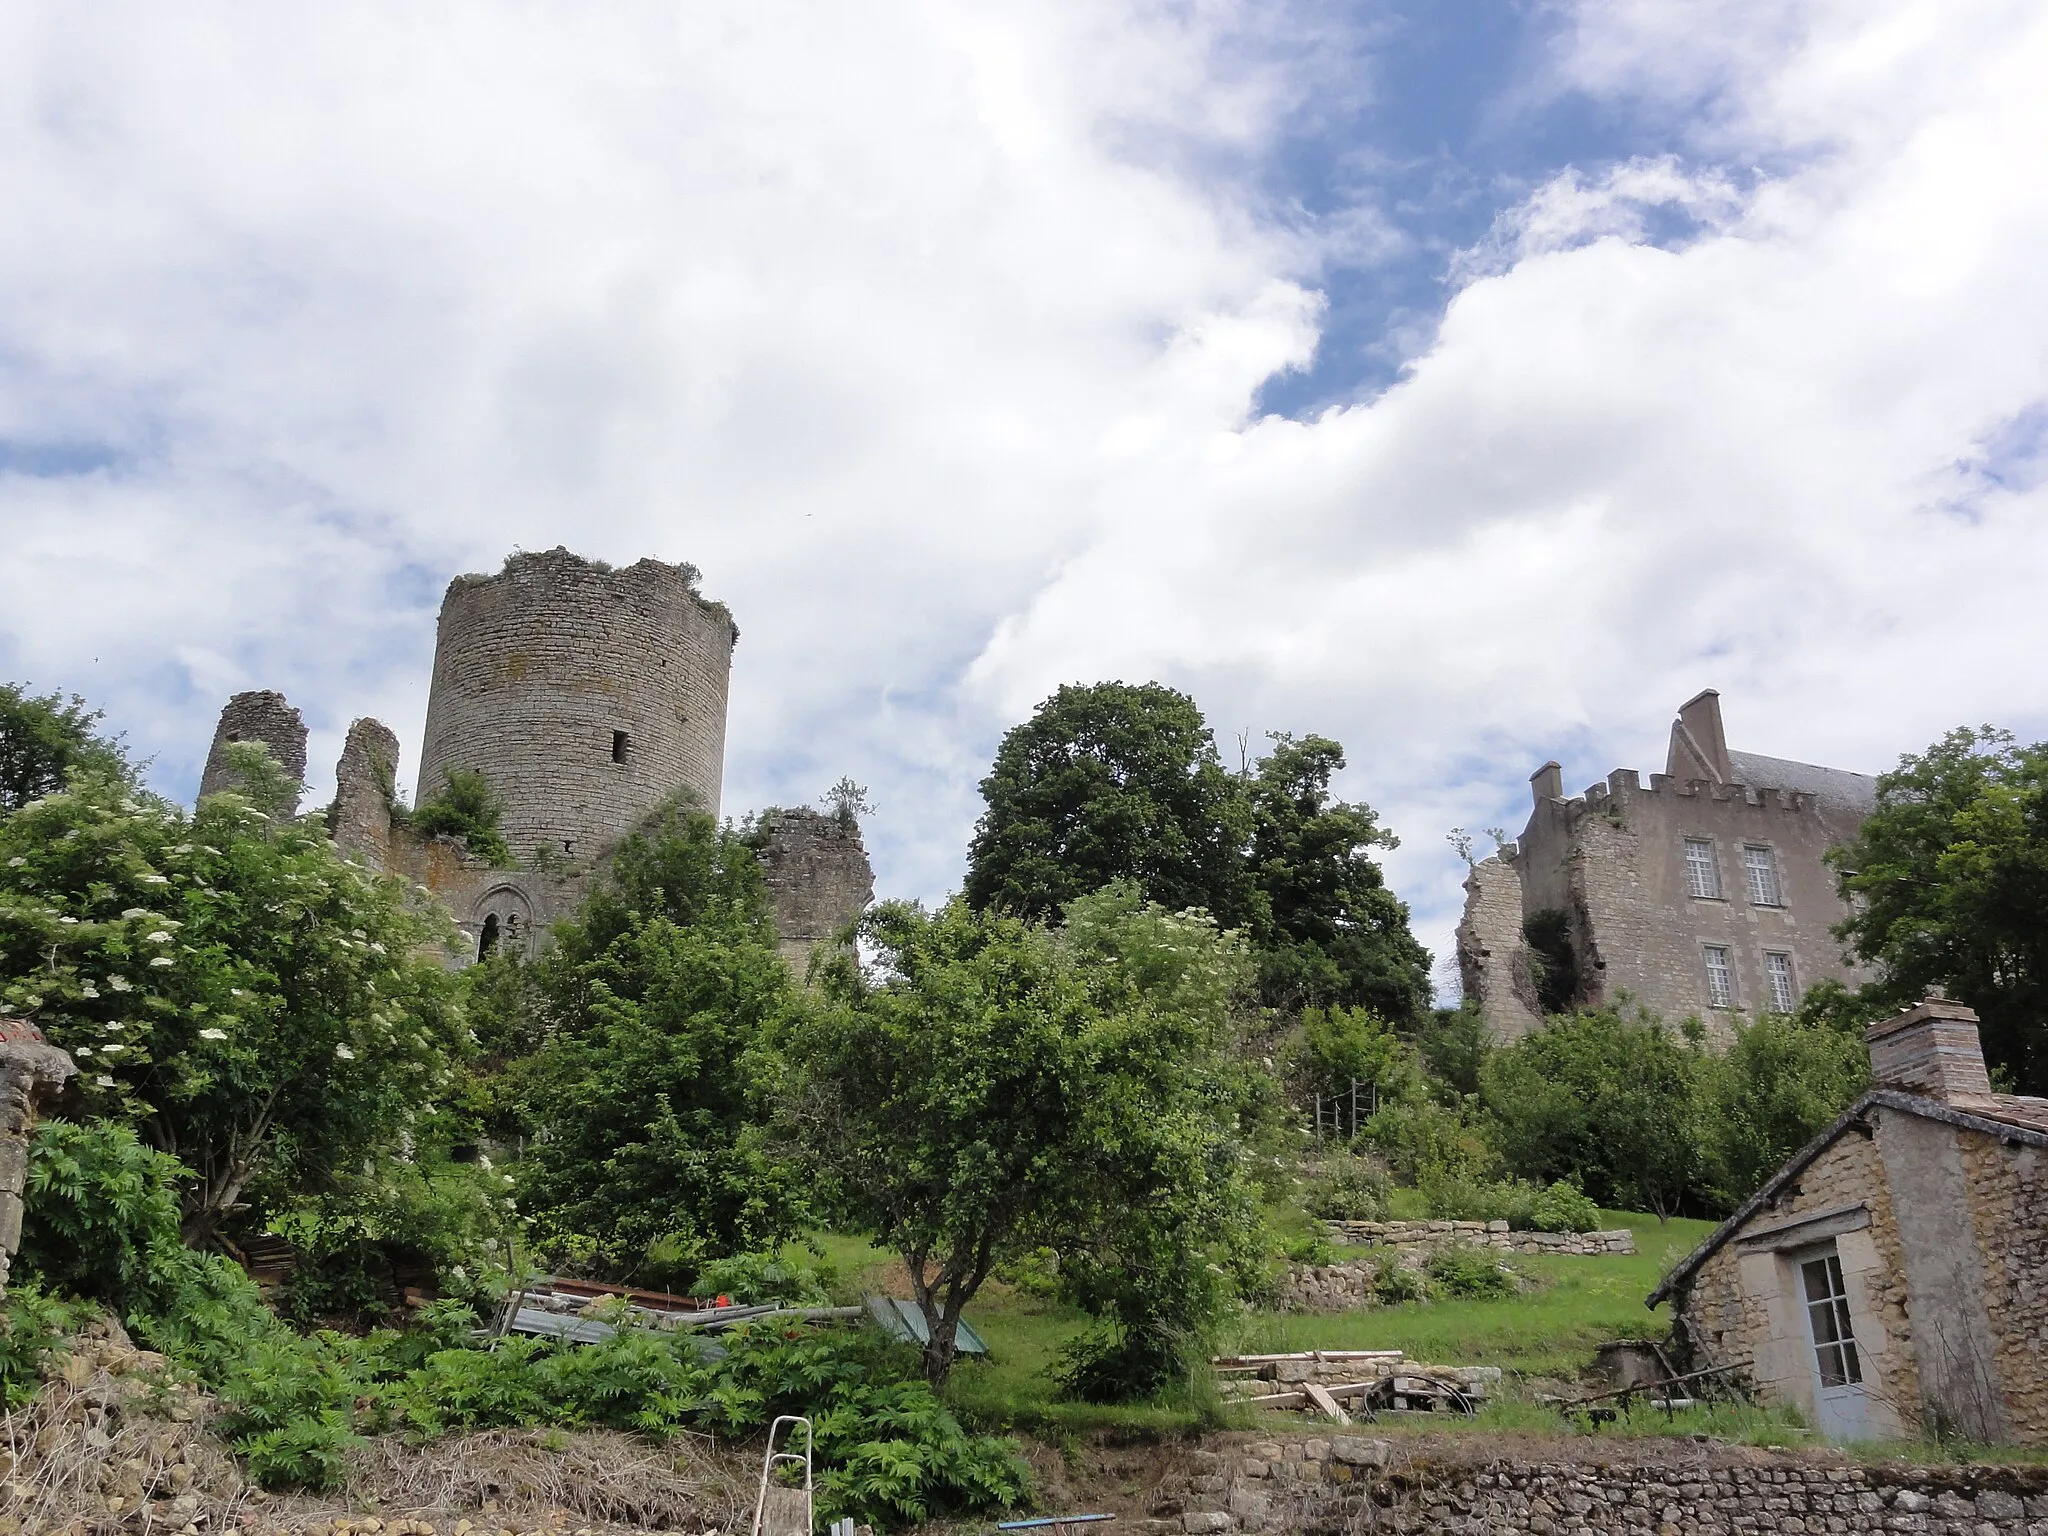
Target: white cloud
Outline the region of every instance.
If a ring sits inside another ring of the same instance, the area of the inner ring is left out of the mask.
[[[848,770],[873,788],[886,889],[932,893],[953,878],[993,734],[1060,681],[1156,675],[1192,689],[1221,729],[1323,729],[1351,746],[1354,783],[1407,839],[1392,868],[1439,944],[1452,922],[1457,871],[1440,831],[1515,817],[1528,767],[1556,753],[1582,782],[1620,761],[1654,767],[1669,709],[1703,684],[1721,686],[1738,746],[1873,767],[1960,719],[2044,720],[2039,475],[2040,402],[2048,398],[2043,76],[2048,22],[2023,5],[1584,3],[1555,82],[1692,122],[1686,155],[1566,171],[1501,218],[1424,353],[1380,399],[1307,422],[1245,419],[1259,383],[1314,351],[1316,260],[1399,244],[1372,217],[1279,215],[1247,173],[1330,74],[1309,22],[1252,8],[902,3],[844,9],[766,5],[149,10],[12,9],[0,34],[0,439],[38,474],[0,469],[0,672],[85,689],[188,775],[228,687],[282,686],[316,723],[316,772],[357,712],[390,718],[415,754],[434,608],[446,576],[521,546],[694,560],[740,619],[728,777],[730,808],[811,795]]]

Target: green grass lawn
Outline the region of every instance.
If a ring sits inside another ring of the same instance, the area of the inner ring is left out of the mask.
[[[1239,1325],[1227,1347],[1262,1353],[1309,1349],[1402,1348],[1413,1358],[1444,1365],[1496,1364],[1523,1376],[1575,1377],[1604,1339],[1665,1335],[1669,1313],[1645,1309],[1643,1299],[1666,1270],[1712,1230],[1708,1222],[1676,1220],[1660,1226],[1654,1217],[1604,1211],[1604,1224],[1634,1230],[1639,1251],[1634,1257],[1515,1257],[1514,1266],[1540,1282],[1540,1288],[1510,1299],[1430,1302],[1336,1314],[1252,1314]],[[1217,1424],[1220,1414],[1206,1383],[1192,1383],[1177,1403],[1107,1407],[1056,1401],[1050,1374],[1063,1345],[1087,1325],[1079,1310],[991,1283],[965,1314],[991,1348],[988,1360],[962,1360],[949,1384],[948,1397],[963,1414],[988,1427],[1029,1430],[1054,1437],[1102,1428],[1161,1434],[1190,1432]],[[845,1300],[880,1287],[894,1261],[859,1238],[823,1234],[815,1239],[837,1271]],[[1509,1405],[1501,1427],[1523,1427]]]
[[[1513,1256],[1509,1262],[1541,1287],[1516,1297],[1488,1300],[1450,1300],[1331,1314],[1255,1314],[1244,1323],[1235,1346],[1246,1352],[1281,1352],[1310,1349],[1403,1349],[1412,1358],[1443,1365],[1496,1365],[1524,1375],[1571,1377],[1590,1361],[1599,1342],[1616,1338],[1666,1336],[1670,1323],[1668,1308],[1646,1309],[1644,1300],[1663,1274],[1713,1230],[1713,1222],[1675,1219],[1661,1225],[1653,1216],[1602,1211],[1603,1226],[1633,1230],[1639,1252],[1632,1256],[1581,1257]]]

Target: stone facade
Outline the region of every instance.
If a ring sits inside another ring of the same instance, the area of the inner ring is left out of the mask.
[[[1549,762],[1532,777],[1534,808],[1519,840],[1473,869],[1457,945],[1466,994],[1480,1006],[1497,1041],[1512,1041],[1534,1026],[1533,953],[1524,936],[1532,920],[1552,922],[1569,954],[1569,1005],[1595,1006],[1630,999],[1672,1023],[1697,1016],[1715,1041],[1727,1042],[1734,1018],[1783,1008],[1820,980],[1864,981],[1831,931],[1848,914],[1823,855],[1852,838],[1874,802],[1874,781],[1861,775],[1727,750],[1717,695],[1709,691],[1687,703],[1674,725],[1666,772],[1643,784],[1638,771],[1620,768],[1576,798],[1565,798],[1559,765]]]
[[[1697,1366],[1741,1366],[1764,1396],[1791,1403],[1843,1437],[1891,1437],[1942,1430],[1985,1442],[2048,1445],[2048,1176],[2048,1101],[1969,1090],[1985,1079],[1969,1010],[1936,999],[1871,1029],[1877,1086],[1791,1162],[1677,1269],[1650,1299],[1676,1299],[1682,1336]],[[1853,1346],[1855,1383],[1827,1385],[1812,1291],[1815,1263],[1834,1264]]]
[[[1365,1530],[1486,1536],[1517,1531],[1549,1536],[1875,1536],[2048,1536],[2048,1470],[2040,1467],[1923,1467],[1891,1462],[1865,1467],[1725,1446],[1695,1447],[1608,1441],[1597,1454],[1540,1459],[1464,1446],[1365,1437],[1341,1433],[1303,1437],[1243,1437],[1219,1449],[1193,1451],[1153,1492],[1143,1527],[1151,1536],[1269,1530],[1352,1536]]]
[[[515,856],[526,863],[538,849],[569,860],[592,860],[663,800],[683,790],[714,816],[719,811],[729,673],[737,630],[727,609],[698,595],[695,569],[646,559],[621,571],[558,550],[512,556],[497,576],[459,576],[450,585],[441,611],[419,784],[420,798],[431,798],[453,770],[480,770],[506,802],[501,829]]]
[[[307,764],[307,730],[297,709],[291,706],[280,692],[261,690],[235,694],[222,711],[201,778],[199,798],[238,787],[238,780],[226,760],[225,749],[230,743],[249,742],[265,745],[294,783],[303,782]]]
[[[873,898],[874,880],[856,819],[803,808],[784,808],[764,813],[765,841],[759,852],[781,953],[797,976],[805,976],[815,947],[832,941],[850,923],[859,918]]]

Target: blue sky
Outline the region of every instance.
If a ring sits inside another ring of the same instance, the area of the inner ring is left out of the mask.
[[[220,701],[240,687],[282,687],[311,721],[317,792],[353,716],[388,719],[415,760],[440,589],[518,546],[693,561],[738,617],[726,809],[810,799],[851,772],[881,807],[869,830],[884,892],[936,897],[953,884],[998,734],[1061,682],[1154,676],[1190,690],[1222,733],[1322,730],[1351,749],[1345,792],[1372,801],[1404,840],[1387,864],[1426,941],[1446,952],[1462,873],[1444,831],[1521,823],[1531,767],[1555,755],[1575,788],[1621,764],[1656,769],[1675,704],[1717,685],[1736,747],[1874,770],[1963,720],[2048,730],[2042,452],[2048,414],[2047,183],[2047,17],[2004,0],[1550,0],[1537,4],[873,4],[855,17],[788,3],[499,8],[456,0],[428,17],[398,5],[77,13],[25,4],[0,23],[0,533],[0,674],[88,693],[186,795]]]

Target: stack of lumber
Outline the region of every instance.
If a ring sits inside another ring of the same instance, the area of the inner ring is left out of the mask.
[[[1498,1367],[1448,1367],[1409,1361],[1399,1349],[1374,1351],[1306,1351],[1283,1354],[1224,1356],[1212,1361],[1225,1400],[1274,1409],[1300,1409],[1345,1424],[1355,1415],[1370,1419],[1386,1412],[1473,1413],[1498,1391],[1502,1373]]]

